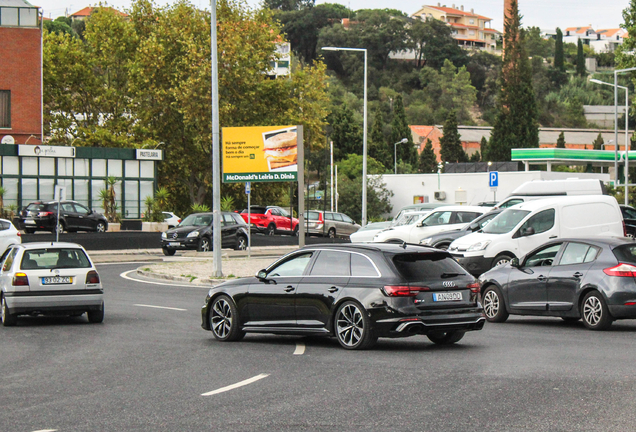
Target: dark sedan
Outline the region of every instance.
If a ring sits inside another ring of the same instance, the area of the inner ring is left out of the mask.
[[[420,244],[433,247],[440,249],[447,250],[449,246],[455,239],[460,238],[469,234],[480,230],[490,222],[495,216],[503,211],[503,209],[496,209],[477,218],[469,224],[458,230],[447,231],[430,236],[421,240]]]
[[[205,252],[212,250],[213,240],[213,213],[196,213],[190,215],[180,222],[179,225],[162,233],[162,238],[161,243],[164,254],[168,256],[174,255],[176,250],[197,250]],[[221,212],[221,219],[222,248],[233,248],[239,250],[243,250],[247,248],[247,241],[248,237],[247,226],[239,214],[229,212]]]
[[[285,255],[254,277],[229,281],[210,289],[202,309],[202,328],[211,331],[218,341],[239,341],[246,332],[327,336],[335,336],[342,347],[349,349],[364,349],[373,346],[378,337],[404,337],[424,334],[435,344],[451,344],[460,340],[467,331],[480,330],[486,321],[478,299],[479,284],[446,252],[416,245],[376,244],[330,244],[306,247]]]
[[[105,232],[108,227],[108,222],[105,216],[78,203],[73,201],[62,201],[60,204],[60,210],[58,213],[58,203],[54,201],[45,203],[39,202],[35,202],[31,203],[20,212],[20,226],[25,232],[29,234],[39,230],[55,232],[56,228],[61,232],[66,231],[68,232],[87,231]],[[59,226],[57,223],[58,217],[59,212]]]
[[[587,328],[594,330],[607,329],[615,319],[636,319],[636,243],[626,238],[607,238],[603,239],[560,239],[549,242],[536,249],[520,260],[514,259],[508,264],[496,267],[480,276],[482,300],[488,322],[504,322],[510,314],[560,317],[566,321],[577,321],[581,318]]]

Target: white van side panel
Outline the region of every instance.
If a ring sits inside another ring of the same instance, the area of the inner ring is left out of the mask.
[[[537,195],[541,196],[552,195],[603,195],[603,188],[599,179],[566,179],[564,180],[537,180],[527,182],[521,185],[512,192],[510,196],[519,195],[524,195],[528,196]]]
[[[622,217],[618,205],[613,205],[607,202],[591,202],[563,206],[561,210],[561,219],[560,217],[561,228],[560,237],[576,237],[574,238],[601,236],[617,236],[621,237],[624,235]]]

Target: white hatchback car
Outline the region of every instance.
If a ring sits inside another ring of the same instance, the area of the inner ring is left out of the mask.
[[[12,222],[6,219],[0,219],[0,254],[4,252],[6,249],[12,245],[21,243],[21,234],[15,227]]]
[[[0,271],[1,319],[4,326],[16,325],[18,315],[62,315],[79,316],[86,312],[90,323],[102,323],[104,316],[103,290],[99,275],[85,250],[80,245],[72,243],[36,242],[14,245],[6,250],[0,259]]]
[[[164,222],[168,224],[168,229],[173,228],[177,226],[181,221],[182,220],[178,216],[171,212],[164,212],[166,211],[162,212],[162,213],[164,217]]]

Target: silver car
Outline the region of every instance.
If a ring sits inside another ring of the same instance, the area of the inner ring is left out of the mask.
[[[311,210],[305,213],[306,227],[306,232],[311,235],[321,235],[333,238],[338,236],[347,237],[359,229],[360,225],[356,223],[350,217],[343,213],[333,212],[327,211]]]
[[[86,312],[90,323],[102,323],[104,316],[103,290],[99,275],[85,250],[80,245],[72,243],[38,242],[13,245],[5,251],[0,259],[1,319],[4,326],[16,325],[18,315],[64,315],[79,316]]]

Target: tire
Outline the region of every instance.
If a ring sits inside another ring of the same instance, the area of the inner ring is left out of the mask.
[[[266,230],[266,235],[268,235],[272,236],[276,234],[276,228],[275,224],[271,223],[273,224],[268,225],[267,229]]]
[[[198,251],[203,252],[209,252],[212,248],[211,249],[210,239],[206,237],[201,237],[198,244]]]
[[[107,228],[105,223],[101,221],[97,223],[96,228],[96,232],[103,233],[104,231],[105,233]]]
[[[350,350],[362,350],[370,348],[376,343],[378,337],[375,334],[372,328],[371,321],[367,314],[365,309],[358,303],[354,301],[346,301],[338,307],[335,315],[334,324],[334,332],[338,341],[343,348]]]
[[[166,248],[162,248],[163,252],[165,256],[174,256],[176,251],[174,250],[176,249]]]
[[[482,302],[487,321],[492,322],[504,322],[509,318],[509,313],[506,311],[505,304],[503,297],[499,289],[493,285],[489,285],[484,291],[482,297]]]
[[[54,234],[56,234],[56,232],[63,233],[66,229],[65,225],[63,221],[60,221],[59,225],[57,225],[53,227],[52,232]]]
[[[246,250],[248,242],[246,237],[242,235],[239,235],[237,238],[235,249],[236,250]]]
[[[330,228],[328,232],[328,237],[331,238],[335,238],[336,236],[336,232],[335,228]]]
[[[299,228],[298,223],[295,228],[294,227],[292,235],[298,237],[299,235]]]
[[[602,296],[598,291],[592,291],[586,294],[581,305],[581,317],[585,326],[591,330],[604,330],[610,327],[613,321],[605,301]]]
[[[35,229],[27,228],[29,229],[24,229],[24,232],[27,234],[31,234],[35,233]]]
[[[102,323],[104,319],[104,304],[102,301],[102,304],[99,310],[91,310],[87,312],[87,316],[89,323]]]
[[[3,295],[1,302],[0,309],[1,307],[1,317],[3,326],[7,327],[10,326],[15,326],[17,322],[17,318],[16,315],[12,314],[9,313],[9,310],[6,304],[5,298]]]
[[[237,309],[232,299],[226,295],[222,295],[213,299],[209,313],[209,325],[215,339],[223,342],[230,341],[239,341],[246,335],[240,328],[240,321]]]
[[[509,254],[505,253],[502,253],[494,258],[491,264],[491,268],[498,267],[496,266],[502,265],[511,261],[513,257]]]
[[[426,334],[430,341],[438,345],[450,345],[455,343],[462,339],[465,335],[465,331],[453,330],[454,331],[442,332],[437,332]]]

